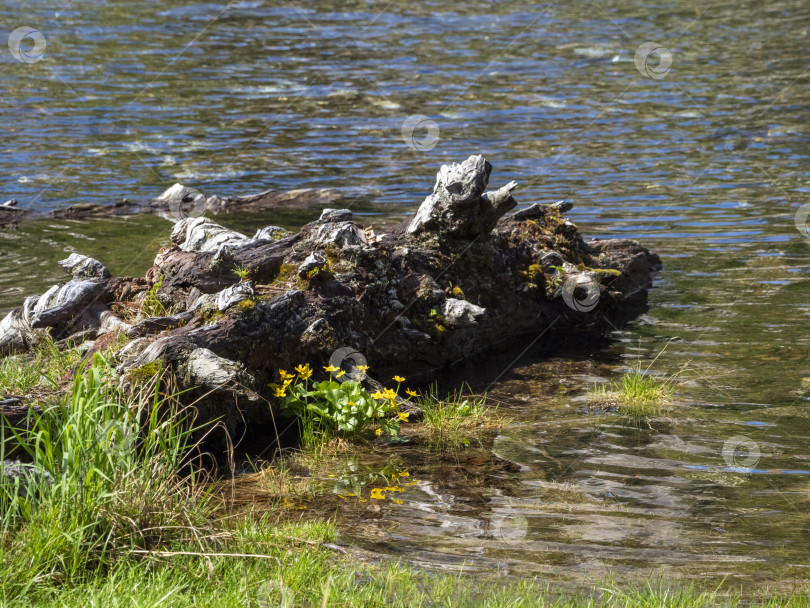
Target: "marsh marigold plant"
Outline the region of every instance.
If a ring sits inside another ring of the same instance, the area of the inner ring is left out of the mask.
[[[281,410],[284,415],[300,417],[303,427],[317,430],[324,438],[336,436],[356,436],[368,429],[374,429],[377,435],[398,435],[400,422],[408,419],[407,413],[400,412],[397,406],[398,392],[404,378],[395,375],[396,388],[370,393],[363,387],[362,382],[368,369],[367,365],[359,368],[361,375],[359,380],[343,379],[347,372],[333,366],[324,367],[325,371],[330,373],[330,379],[319,382],[312,380],[313,370],[309,364],[295,366],[295,373],[279,370],[280,382],[272,385],[275,396],[281,400]],[[415,391],[407,390],[408,396],[416,396]]]

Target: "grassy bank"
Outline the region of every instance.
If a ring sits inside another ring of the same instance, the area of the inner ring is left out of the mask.
[[[415,570],[399,563],[368,565],[341,555],[324,545],[335,538],[335,528],[330,522],[286,523],[262,519],[246,520],[218,532],[229,536],[220,553],[193,544],[175,547],[174,552],[124,557],[101,573],[87,572],[83,577],[59,583],[42,579],[21,595],[3,594],[2,605],[11,608],[26,606],[115,607],[121,606],[270,607],[348,606],[357,607],[433,607],[437,606],[530,608],[540,606],[573,607],[661,608],[752,607],[810,607],[810,597],[777,595],[761,601],[744,601],[737,596],[701,591],[694,588],[671,589],[650,583],[636,590],[623,590],[617,587],[600,587],[590,594],[564,596],[538,581],[512,582],[498,579],[478,580],[466,575],[441,575]]]
[[[212,483],[195,465],[194,420],[191,412],[182,407],[169,385],[153,378],[131,392],[120,389],[111,366],[104,357],[95,357],[91,365],[81,370],[55,406],[34,417],[25,430],[2,427],[4,443],[22,445],[38,474],[16,482],[0,481],[0,606],[204,606],[209,607],[382,606],[550,606],[683,607],[743,605],[737,597],[690,588],[674,590],[653,583],[630,592],[615,584],[603,584],[591,594],[563,596],[542,581],[425,572],[398,561],[370,562],[335,544],[339,534],[334,520],[311,517],[306,511],[286,508],[283,499],[296,482],[278,466],[260,473],[279,476],[277,507],[258,511],[249,507],[236,509],[221,484]],[[426,420],[411,427],[413,438],[431,449],[465,448],[465,444],[496,427],[500,419],[478,396],[459,397],[441,401],[420,396]],[[319,448],[293,457],[328,463],[329,453],[357,449],[350,441],[333,436]],[[775,596],[755,606],[810,606],[806,596]]]

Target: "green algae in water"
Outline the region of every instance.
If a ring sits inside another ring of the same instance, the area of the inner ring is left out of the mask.
[[[116,217],[87,220],[59,219],[39,219],[23,222],[16,227],[0,229],[0,308],[8,309],[21,305],[26,296],[43,293],[55,283],[68,281],[70,277],[62,271],[57,262],[68,257],[72,252],[87,255],[101,261],[115,276],[143,276],[151,266],[159,249],[170,244],[171,224],[162,218],[146,214],[128,217]]]

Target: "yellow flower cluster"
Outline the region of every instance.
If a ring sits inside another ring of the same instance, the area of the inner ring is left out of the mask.
[[[309,364],[295,366],[295,370],[298,375],[290,373],[283,369],[279,369],[279,373],[281,380],[281,384],[272,384],[270,385],[274,390],[275,397],[283,398],[287,396],[287,391],[291,384],[296,381],[306,381],[312,376],[313,371]]]
[[[280,369],[279,372],[282,382],[281,384],[274,384],[270,386],[275,389],[274,395],[277,397],[286,397],[288,388],[293,382],[296,376],[287,372],[286,370]]]
[[[392,379],[398,383],[398,385],[396,390],[388,388],[383,389],[382,391],[378,390],[371,394],[372,398],[380,400],[383,399],[389,401],[396,412],[399,420],[403,422],[409,422],[409,413],[404,413],[399,410],[396,404],[396,400],[398,396],[399,385],[406,380],[404,379],[406,378],[396,375]],[[419,397],[418,393],[410,389],[406,389],[406,393],[411,397]],[[377,429],[377,435],[379,436],[383,434],[382,429]]]
[[[377,390],[376,392],[371,394],[371,397],[375,399],[382,399],[387,400],[393,403],[397,396],[397,392],[391,389],[386,388],[384,391]]]
[[[370,495],[370,499],[381,500],[386,499],[388,492],[404,492],[404,487],[396,485],[398,486],[390,486],[383,488],[372,488]],[[398,499],[391,499],[398,504],[402,504],[402,501]]]
[[[337,367],[330,365],[328,366],[324,366],[324,370],[328,372],[333,374],[336,378],[340,378],[344,376],[346,372]]]
[[[310,379],[314,373],[309,363],[295,366],[295,374],[290,373],[283,369],[279,369],[281,383],[269,385],[274,389],[274,397],[281,398],[287,397],[289,387],[295,382],[304,382]],[[384,400],[389,402],[390,406],[396,413],[399,421],[409,422],[409,413],[402,412],[398,409],[396,401],[398,396],[400,386],[406,379],[396,374],[392,379],[397,383],[396,389],[386,388],[374,392],[370,396],[377,400]],[[322,367],[325,371],[331,374],[336,378],[340,378],[346,375],[346,371],[332,365]],[[406,388],[405,392],[411,398],[420,397],[416,391]],[[363,365],[358,367],[364,377],[370,366]],[[379,436],[385,435],[385,431],[381,428],[376,428],[375,433]],[[348,405],[355,405],[355,402],[348,402]]]

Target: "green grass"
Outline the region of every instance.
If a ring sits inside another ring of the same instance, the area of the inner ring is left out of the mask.
[[[402,563],[364,564],[341,555],[322,545],[335,540],[336,530],[332,523],[281,523],[265,519],[245,523],[232,530],[232,539],[220,554],[200,555],[199,547],[187,546],[188,551],[197,555],[152,555],[149,559],[123,558],[108,574],[60,585],[49,582],[40,583],[24,597],[4,598],[2,605],[9,608],[33,606],[115,608],[125,606],[151,607],[155,606],[223,608],[288,607],[426,608],[435,606],[533,608],[540,606],[564,608],[592,607],[611,608],[637,608],[780,607],[799,608],[810,607],[810,600],[806,595],[774,596],[759,602],[745,603],[738,597],[692,588],[672,589],[652,583],[631,592],[612,586],[598,590],[601,597],[561,595],[536,580],[518,581],[491,578],[475,579],[465,574],[438,574],[415,570]]]
[[[0,394],[21,396],[29,393],[37,388],[52,391],[60,380],[73,370],[81,359],[81,354],[78,348],[70,348],[62,350],[49,338],[45,338],[30,353],[11,356],[0,359]]]
[[[434,449],[461,448],[469,446],[471,442],[482,434],[493,431],[505,421],[498,415],[497,408],[487,405],[485,397],[459,391],[444,398],[439,398],[434,390],[418,398],[417,402],[423,413],[423,428],[415,430],[413,435],[423,443]]]
[[[163,277],[161,277],[147,292],[143,300],[141,307],[142,312],[146,317],[163,316],[170,316],[170,311],[169,310],[158,297],[157,293],[162,285]]]
[[[642,424],[650,418],[661,414],[664,406],[668,404],[673,393],[671,385],[672,379],[661,380],[648,372],[637,369],[625,373],[621,378],[606,385],[600,385],[593,388],[588,394],[589,402],[600,407],[613,407],[637,424]]]
[[[659,358],[666,350],[673,337],[658,353],[643,371],[639,362],[637,367],[626,372],[621,378],[602,385],[597,385],[589,391],[587,396],[591,405],[601,409],[616,409],[637,426],[649,425],[650,418],[660,415],[670,402],[674,392],[674,385],[681,375],[689,370],[689,362],[684,363],[677,372],[665,377],[651,373],[650,370]]]
[[[126,395],[119,393],[113,380],[113,371],[102,356],[96,354],[91,367],[77,371],[71,390],[57,403],[36,414],[21,429],[0,426],[0,459],[9,445],[19,446],[36,469],[47,472],[53,480],[21,487],[0,476],[0,590],[5,597],[28,591],[37,580],[78,580],[101,573],[134,547],[145,547],[194,536],[206,523],[211,498],[190,479],[181,479],[178,474],[190,449],[190,431],[183,413],[172,411],[173,398],[161,396],[155,382]]]

